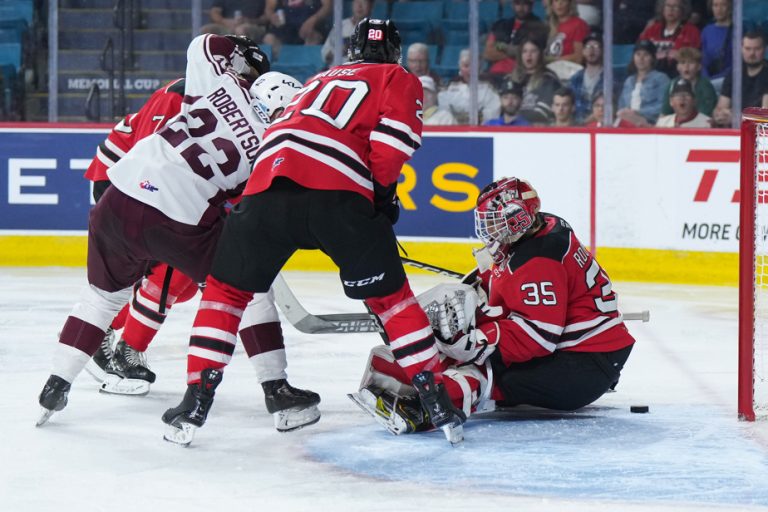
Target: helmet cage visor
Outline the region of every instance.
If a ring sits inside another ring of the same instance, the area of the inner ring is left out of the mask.
[[[489,247],[495,242],[499,242],[503,244],[511,244],[519,240],[534,224],[534,219],[521,200],[511,200],[501,204],[496,198],[475,209],[475,233],[484,244]]]

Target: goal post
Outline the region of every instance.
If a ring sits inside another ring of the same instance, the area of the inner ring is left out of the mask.
[[[741,129],[740,190],[739,285],[739,328],[738,385],[738,415],[740,420],[751,421],[768,413],[768,288],[768,242],[766,236],[768,225],[768,109],[752,108],[743,109]]]

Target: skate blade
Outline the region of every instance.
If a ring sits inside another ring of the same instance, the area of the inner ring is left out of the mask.
[[[56,411],[43,408],[41,408],[41,414],[36,423],[36,427],[39,427],[45,424]]]
[[[280,432],[288,432],[300,429],[306,426],[314,424],[318,422],[321,415],[317,406],[311,406],[303,409],[296,408],[292,408],[279,411],[273,413],[274,422],[276,430]]]
[[[400,435],[408,432],[408,423],[397,415],[386,415],[376,407],[378,399],[366,389],[362,389],[359,393],[351,393],[346,395],[365,412],[372,416],[376,422],[380,424],[387,430],[394,435]]]
[[[179,426],[171,425],[167,425],[163,438],[166,441],[186,447],[190,445],[194,438],[195,432],[198,427],[189,423],[181,422],[180,421]]]
[[[107,378],[108,374],[93,361],[91,358],[87,363],[85,367],[86,372],[93,377],[96,381],[101,383]]]
[[[441,427],[442,430],[446,438],[454,447],[463,443],[464,439],[463,429],[463,425],[452,425],[448,424]]]
[[[140,379],[125,379],[113,374],[108,374],[100,386],[100,392],[111,394],[123,395],[142,396],[148,394],[150,389],[150,383]]]

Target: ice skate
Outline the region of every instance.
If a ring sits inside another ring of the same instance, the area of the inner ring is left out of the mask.
[[[189,385],[181,402],[178,406],[167,410],[162,417],[163,422],[168,425],[164,435],[164,440],[186,446],[192,442],[196,429],[203,426],[212,405],[216,387],[220,384],[224,374],[219,370],[213,369],[207,369],[202,372],[200,383]]]
[[[265,397],[265,401],[268,412],[273,415],[276,429],[280,432],[286,432],[296,430],[319,421],[320,417],[320,412],[317,406],[320,402],[320,396],[312,391],[294,388],[284,379],[280,379],[262,383]]]
[[[68,401],[67,397],[71,387],[70,383],[60,377],[52,374],[47,381],[39,397],[39,403],[42,408],[42,412],[36,424],[38,427],[46,423],[53,413],[62,410],[66,407]]]
[[[443,431],[448,441],[453,445],[463,442],[463,424],[466,420],[466,413],[454,406],[444,387],[440,384],[436,386],[433,373],[429,371],[424,371],[414,376],[412,383],[417,390],[422,406],[427,411],[433,425]]]
[[[104,337],[96,352],[86,365],[85,370],[95,379],[99,382],[103,382],[107,376],[106,369],[114,353],[112,346],[113,346],[115,336],[113,328],[109,327],[106,332]]]
[[[399,396],[393,392],[381,389],[372,384],[362,389],[358,393],[348,394],[349,398],[393,434],[398,435],[430,430],[432,426],[428,414],[422,406],[419,397],[415,395]]]
[[[156,376],[148,367],[145,353],[137,351],[128,345],[124,340],[120,340],[106,369],[106,376],[101,386],[100,391],[105,393],[127,395],[145,395],[149,392],[150,386],[155,380]]]

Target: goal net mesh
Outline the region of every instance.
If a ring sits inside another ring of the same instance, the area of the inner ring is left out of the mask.
[[[755,303],[753,361],[754,397],[753,402],[756,416],[766,417],[768,413],[768,123],[762,122],[756,124],[756,133],[754,157],[754,203],[755,207],[754,256],[755,281],[754,296]]]

